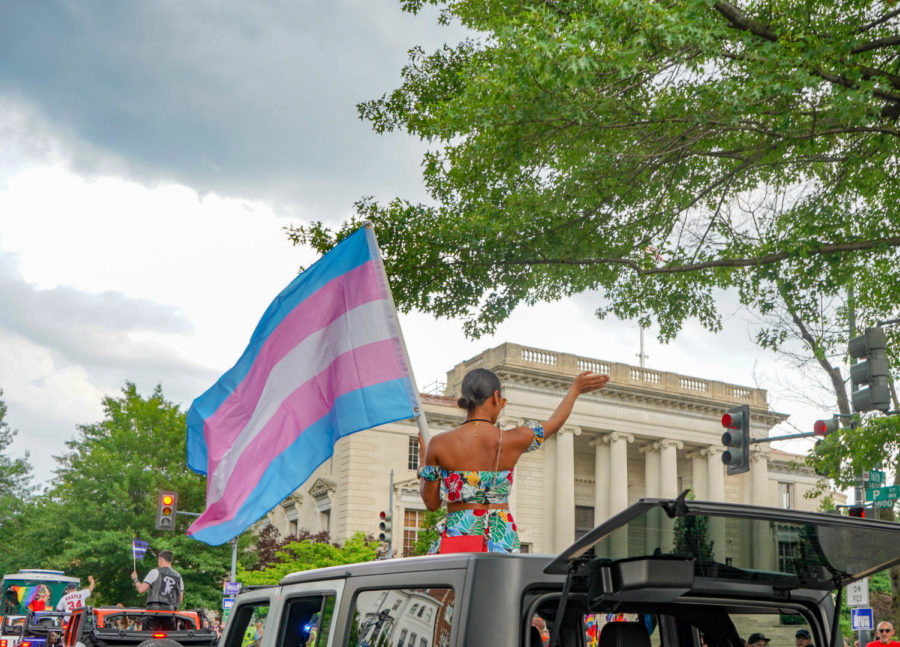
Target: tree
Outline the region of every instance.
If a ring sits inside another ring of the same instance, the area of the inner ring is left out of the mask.
[[[801,341],[803,361],[813,360],[825,374],[839,412],[850,413],[841,367],[846,340],[847,292],[853,287],[855,312],[862,323],[891,318],[900,299],[900,186],[898,182],[900,95],[900,7],[885,0],[838,0],[824,3],[700,0],[666,3],[637,0],[442,0],[403,0],[403,9],[417,14],[426,3],[438,7],[443,22],[458,21],[472,34],[461,43],[430,53],[413,48],[399,88],[357,108],[379,134],[401,129],[431,143],[423,161],[423,178],[431,199],[425,204],[397,198],[385,204],[362,198],[355,216],[334,230],[321,223],[287,229],[291,241],[325,251],[365,220],[374,221],[398,308],[463,319],[465,333],[475,337],[492,330],[518,306],[595,290],[600,293],[597,313],[658,325],[661,341],[671,340],[689,317],[715,332],[722,325],[715,301],[718,290],[731,289],[763,321],[757,341],[764,347],[783,352],[791,338]],[[898,349],[900,338],[892,330],[890,346]]]
[[[185,584],[185,607],[218,608],[230,558],[231,546],[210,547],[184,535],[188,521],[178,517],[176,532],[164,533],[153,530],[159,489],[178,491],[180,510],[197,511],[204,509],[206,480],[186,469],[185,416],[178,406],[166,400],[159,385],[147,398],[140,395],[134,384],[127,383],[120,397],[103,399],[104,419],[97,423],[79,426],[76,437],[67,442],[68,453],[57,458],[56,480],[44,496],[34,500],[24,513],[16,543],[3,546],[12,553],[8,559],[23,566],[55,567],[82,578],[93,574],[98,582],[91,603],[141,604],[145,597],[137,594],[128,577],[132,569],[131,541],[134,537],[150,542],[150,550],[137,567],[141,577],[156,565],[155,556],[162,549],[172,550]]]
[[[244,585],[276,584],[285,576],[294,572],[337,565],[373,561],[378,555],[379,542],[361,532],[357,532],[341,546],[327,541],[316,541],[322,537],[310,535],[314,538],[298,540],[292,538],[276,553],[277,559],[266,564],[258,570],[239,569],[238,578]]]
[[[721,326],[714,299],[716,288],[737,288],[746,304],[764,294],[833,294],[863,272],[878,271],[887,302],[897,303],[900,218],[896,181],[900,104],[900,77],[893,72],[898,50],[898,10],[882,2],[858,0],[825,3],[688,1],[678,3],[492,0],[435,1],[445,20],[457,19],[475,35],[431,54],[413,49],[399,89],[358,107],[377,132],[402,129],[433,143],[422,164],[431,203],[360,201],[357,215],[336,232],[319,223],[288,230],[293,240],[325,250],[365,218],[375,221],[398,307],[463,318],[469,335],[492,331],[517,304],[556,299],[587,290],[600,290],[604,297],[597,313],[658,322],[661,339],[671,339],[689,316],[714,330]],[[781,201],[763,217],[751,217],[743,206],[758,206],[775,194]],[[424,2],[409,0],[403,6],[414,13]]]
[[[15,541],[15,534],[20,525],[21,517],[31,495],[30,481],[32,468],[28,460],[29,456],[27,452],[24,457],[12,458],[7,453],[18,432],[10,427],[6,421],[7,405],[0,398],[0,544],[5,546]],[[5,554],[0,554],[0,572],[10,572],[10,568]],[[0,397],[4,393],[0,389]]]
[[[426,555],[434,543],[439,538],[442,527],[442,523],[446,518],[447,513],[446,508],[442,507],[434,511],[427,510],[424,512],[421,529],[418,533],[413,549],[413,556]]]

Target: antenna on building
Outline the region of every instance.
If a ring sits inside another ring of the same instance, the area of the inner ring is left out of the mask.
[[[645,361],[649,356],[645,354],[644,349],[644,326],[640,326],[640,348],[639,352],[637,356],[639,360],[639,366],[644,369],[645,366]]]

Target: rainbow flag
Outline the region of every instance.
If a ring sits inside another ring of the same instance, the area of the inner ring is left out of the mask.
[[[304,482],[320,464],[332,455],[335,443],[341,437],[388,422],[413,417],[418,400],[377,243],[371,226],[364,226],[345,239],[295,279],[271,303],[256,328],[248,346],[236,364],[192,404],[187,416],[188,467],[208,477],[206,510],[189,528],[188,535],[215,546],[235,537],[267,513]]]

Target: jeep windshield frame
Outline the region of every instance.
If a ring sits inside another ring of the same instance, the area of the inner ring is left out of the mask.
[[[655,558],[693,560],[694,579],[734,581],[768,585],[781,589],[809,589],[832,590],[900,563],[900,523],[852,518],[835,515],[723,503],[653,498],[640,500],[587,533],[553,560],[544,571],[549,574],[568,573],[574,567],[591,569],[625,561]]]

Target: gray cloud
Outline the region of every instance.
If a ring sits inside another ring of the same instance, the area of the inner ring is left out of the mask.
[[[193,326],[185,316],[174,308],[145,299],[135,299],[118,292],[91,293],[64,286],[43,290],[26,282],[17,274],[13,256],[0,253],[0,329],[20,336],[51,350],[66,362],[82,363],[87,370],[117,372],[124,367],[141,371],[162,371],[185,370],[194,375],[207,373],[185,362],[169,349],[147,342],[134,342],[128,338],[128,333],[145,332],[186,335],[193,332]]]
[[[37,3],[0,3],[0,94],[35,108],[69,147],[73,162],[88,171],[113,162],[143,181],[174,180],[204,191],[277,200],[332,210],[346,210],[361,194],[408,195],[418,190],[418,156],[424,146],[402,135],[379,138],[357,118],[355,103],[381,95],[397,85],[408,48],[419,42],[432,49],[446,40],[458,41],[458,33],[436,27],[431,14],[414,18],[401,12],[397,0],[314,0],[224,4],[213,0],[107,3],[96,0],[60,1]]]

